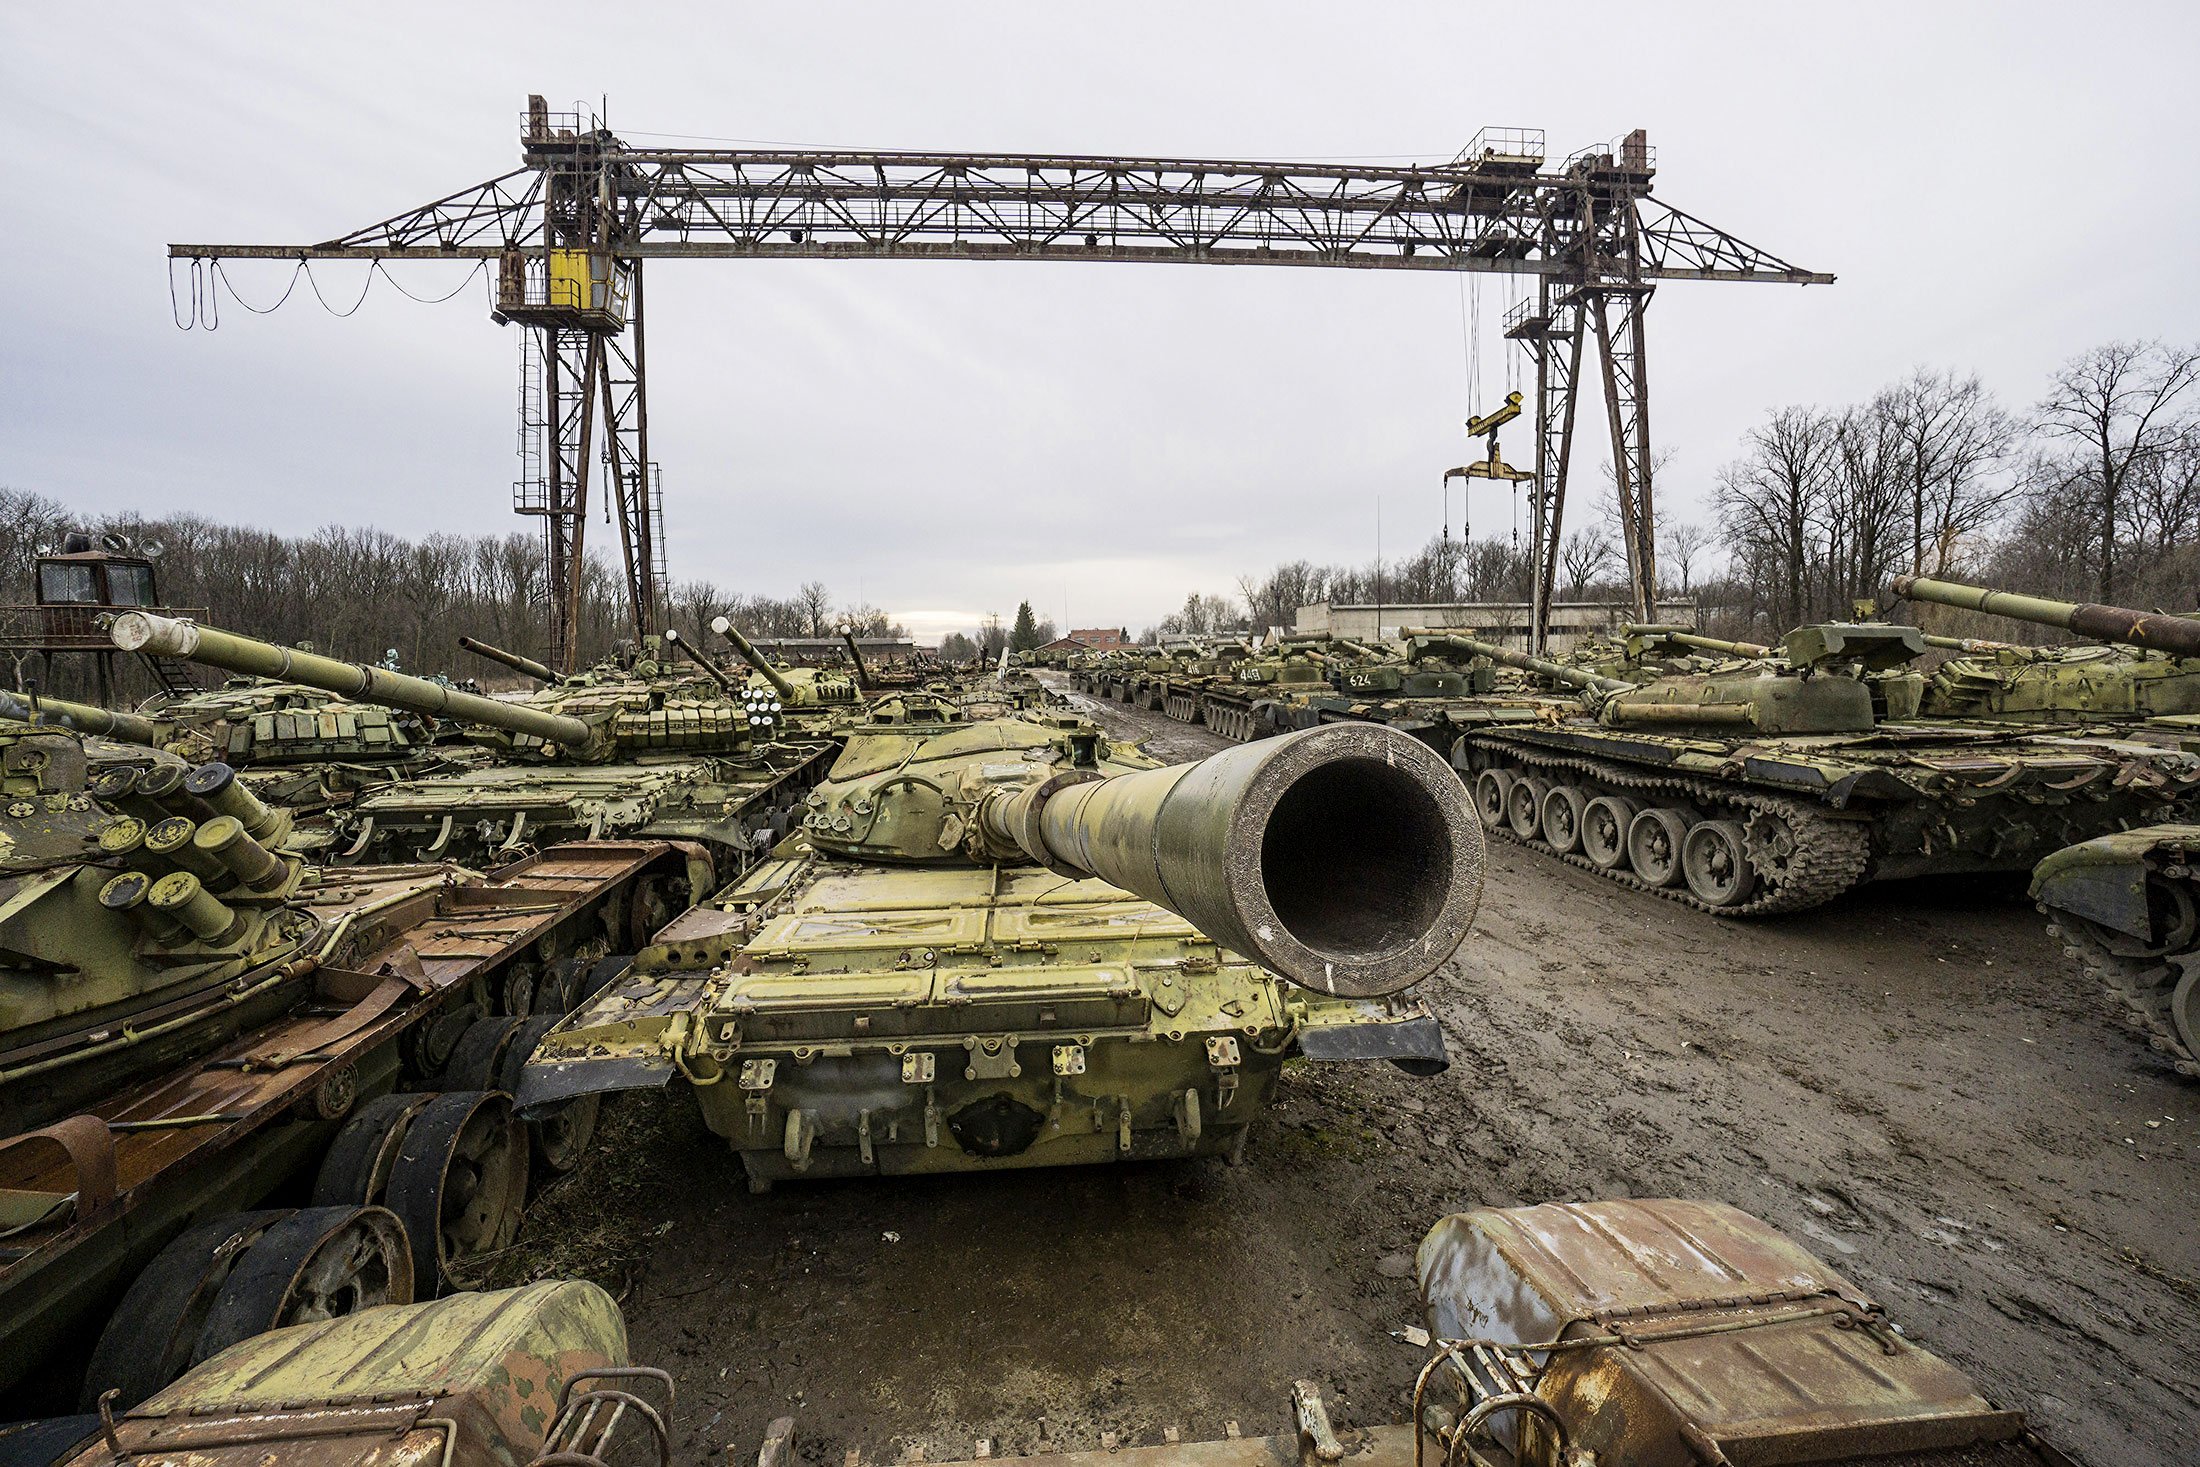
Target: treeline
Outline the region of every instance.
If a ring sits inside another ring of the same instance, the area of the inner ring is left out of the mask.
[[[196,516],[85,518],[45,495],[0,488],[0,603],[34,601],[34,561],[73,531],[116,536],[140,551],[154,550],[160,597],[167,606],[194,609],[209,623],[290,645],[302,642],[346,660],[379,661],[392,649],[405,670],[485,678],[498,670],[456,648],[461,632],[531,656],[544,656],[546,579],[541,538],[524,532],[476,536],[436,533],[414,541],[380,530],[331,526],[308,536],[287,536]],[[754,636],[828,636],[847,626],[863,635],[907,635],[875,606],[836,604],[826,585],[812,581],[785,598],[733,592],[706,579],[672,585],[665,621],[696,637],[721,613]],[[579,656],[584,665],[608,654],[614,642],[633,635],[626,619],[623,577],[604,561],[590,560],[581,586]],[[90,689],[81,658],[56,657],[51,693],[84,696]],[[126,693],[150,692],[150,683],[134,675],[124,682]],[[18,686],[27,666],[20,656],[7,671]]]
[[[1921,370],[1856,405],[1778,407],[1745,435],[1741,454],[1711,476],[1707,521],[1668,520],[1657,538],[1660,595],[1695,597],[1701,626],[1714,633],[1763,639],[1805,622],[1848,616],[1855,600],[1884,598],[1891,577],[1908,571],[1973,580],[2048,597],[2190,611],[2200,599],[2200,351],[2154,342],[2110,342],[2071,359],[2054,373],[2042,398],[2019,411],[1999,403],[1974,374]],[[1354,567],[1294,561],[1237,581],[1236,596],[1197,593],[1145,635],[1185,635],[1294,625],[1297,607],[1322,602],[1526,601],[1532,579],[1527,549],[1503,538],[1448,543],[1440,537],[1409,558]],[[1556,591],[1559,600],[1621,600],[1625,576],[1607,494],[1601,522],[1571,531],[1561,543]],[[1660,503],[1684,499],[1668,461],[1660,461]],[[1998,622],[1981,634],[2022,641],[2046,635]]]

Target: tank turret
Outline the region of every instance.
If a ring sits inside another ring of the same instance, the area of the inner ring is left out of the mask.
[[[1845,671],[1852,667],[1875,670],[1913,658],[1921,648],[1915,629],[1829,624],[1800,628],[1785,640],[1782,656],[1786,664],[1735,671],[1658,675],[1638,684],[1478,642],[1469,643],[1497,663],[1533,673],[1579,691],[1588,710],[1606,727],[1651,729],[1742,728],[1769,734],[1866,733],[1878,722],[1874,685]]]
[[[772,687],[786,704],[792,706],[802,701],[797,687],[734,626],[729,618],[721,615],[711,620],[711,629],[727,641]]]
[[[466,635],[458,637],[459,647],[545,685],[553,687],[562,681],[561,677],[546,665],[517,653],[510,652]]]
[[[1442,1037],[1427,1009],[1402,991],[1447,963],[1469,933],[1479,899],[1485,852],[1462,786],[1438,755],[1408,736],[1376,724],[1333,724],[1165,768],[1078,718],[1030,714],[972,722],[889,722],[876,705],[807,802],[799,828],[751,873],[664,929],[613,988],[545,1040],[521,1083],[522,1108],[603,1091],[691,1081],[707,1124],[737,1149],[755,1186],[793,1177],[971,1170],[1235,1152],[1290,1056],[1341,1063],[1388,1059],[1419,1075],[1443,1067]]]
[[[2060,628],[2082,637],[2189,658],[2200,657],[2200,619],[2099,604],[2063,602],[1943,580],[1901,575],[1892,582],[1893,593],[1902,598],[1965,609]]]
[[[368,665],[354,664],[147,611],[130,611],[117,616],[109,632],[116,646],[127,651],[187,660],[241,674],[301,683],[353,699],[522,734],[585,756],[607,743],[594,726],[581,719],[469,693],[436,682]]]
[[[813,794],[808,841],[821,850],[857,858],[925,863],[1034,862],[1069,878],[1097,877],[1183,917],[1226,946],[1303,986],[1352,997],[1392,992],[1433,972],[1464,939],[1481,883],[1480,837],[1459,781],[1426,745],[1380,725],[1335,724],[1231,749],[1197,763],[1103,775],[1073,742],[1067,767],[1041,762],[1000,764],[1004,730],[1017,743],[1045,747],[1046,725],[1002,720],[923,741],[888,739],[889,747],[856,749]],[[881,766],[899,742],[910,756]]]

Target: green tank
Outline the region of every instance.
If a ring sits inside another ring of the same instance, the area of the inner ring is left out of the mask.
[[[2200,811],[2200,756],[2156,743],[2058,730],[2027,730],[1909,719],[1924,679],[1907,666],[1924,648],[1916,628],[1867,623],[1810,625],[1788,634],[1778,657],[1636,683],[1483,645],[1484,654],[1574,694],[1549,720],[1468,731],[1451,751],[1487,828],[1615,880],[1724,916],[1769,915],[1814,907],[1863,881],[1940,873],[2026,870],[2049,851],[2101,834]]]
[[[1290,1056],[1333,1062],[1387,1058],[1424,1073],[1444,1063],[1437,1022],[1405,990],[1448,960],[1469,929],[1481,884],[1482,842],[1458,783],[1436,755],[1402,735],[1360,724],[1311,731],[1165,768],[1073,717],[1027,717],[966,724],[873,724],[854,732],[795,833],[762,866],[666,928],[619,982],[550,1037],[526,1070],[522,1105],[687,1079],[712,1130],[739,1151],[754,1186],[796,1177],[959,1171],[1236,1152]]]
[[[112,625],[116,644],[244,673],[299,681],[352,699],[462,723],[494,757],[460,772],[397,782],[359,797],[333,820],[334,846],[340,860],[380,862],[448,859],[474,865],[496,864],[570,839],[657,838],[691,843],[704,857],[698,895],[753,861],[783,834],[801,796],[829,759],[832,746],[820,739],[782,740],[770,692],[744,688],[726,697],[710,676],[671,664],[652,646],[627,665],[561,680],[523,700],[494,699],[373,666],[356,665],[145,612],[130,612]]]
[[[1330,691],[1330,669],[1337,659],[1327,648],[1328,637],[1313,638],[1286,637],[1239,661],[1227,677],[1203,687],[1200,700],[1201,722],[1220,736],[1242,742],[1268,737],[1301,727],[1299,711],[1304,699]]]
[[[399,779],[444,771],[464,763],[472,751],[451,742],[452,728],[409,712],[353,702],[302,684],[238,677],[219,687],[159,698],[136,712],[113,711],[51,698],[38,699],[44,721],[169,752],[192,763],[219,760],[232,766],[260,798],[307,815],[344,805],[363,790]],[[0,717],[26,716],[22,695],[11,695],[0,703]]]
[[[2096,837],[2050,854],[2034,869],[2030,894],[2050,920],[2050,933],[2062,939],[2069,957],[2082,965],[2119,1005],[2127,1022],[2181,1075],[2200,1079],[2200,824],[2186,823],[2135,828]]]
[[[2152,721],[2162,733],[2189,738],[2200,749],[2200,620],[2110,606],[2060,602],[1921,577],[1896,577],[1894,593],[1917,602],[1960,608],[2065,630],[2092,641],[2075,645],[2032,647],[1957,642],[1961,654],[1935,668],[1925,688],[1921,712],[1933,718],[2048,724],[2122,724]]]
[[[584,1102],[522,1129],[507,1097],[527,1048],[672,906],[663,893],[694,884],[687,855],[663,842],[574,843],[481,874],[449,864],[325,868],[296,848],[293,813],[259,801],[231,768],[128,745],[104,749],[71,730],[18,723],[0,729],[0,1237],[0,1388],[35,1372],[55,1387],[81,1369],[89,1398],[112,1385],[132,1405],[208,1351],[273,1322],[440,1289],[446,1268],[511,1240],[531,1162],[553,1173],[575,1164],[593,1115]],[[267,1209],[272,1195],[313,1204]]]
[[[796,667],[780,668],[751,643],[729,619],[719,615],[710,626],[753,670],[758,688],[774,694],[771,710],[805,731],[827,731],[837,726],[850,710],[861,706],[864,694],[856,677],[828,668]]]
[[[1266,720],[1297,728],[1344,721],[1378,722],[1405,732],[1447,755],[1462,732],[1491,725],[1545,719],[1552,716],[1552,698],[1524,690],[1514,678],[1502,686],[1494,662],[1475,651],[1471,642],[1445,631],[1411,631],[1395,653],[1381,657],[1371,651],[1360,661],[1332,664],[1330,687],[1320,691],[1307,690],[1265,706]]]

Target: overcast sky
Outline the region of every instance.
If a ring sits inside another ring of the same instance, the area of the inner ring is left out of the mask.
[[[2114,336],[2200,337],[2194,270],[2200,127],[2191,74],[2200,39],[2193,5],[1749,4],[1032,4],[288,4],[10,6],[0,13],[0,282],[0,482],[100,512],[184,509],[300,533],[337,521],[406,533],[514,528],[516,334],[489,322],[479,286],[442,305],[413,304],[382,284],[345,320],[300,294],[266,317],[231,308],[213,335],[172,325],[166,241],[301,242],[338,234],[514,167],[524,97],[607,99],[615,130],[775,143],[1294,160],[1448,158],[1483,124],[1543,127],[1554,156],[1644,126],[1658,149],[1660,196],[1794,262],[1841,276],[1833,287],[1668,284],[1655,298],[1650,345],[1656,442],[1675,456],[1659,493],[1666,518],[1703,516],[1711,474],[1768,407],[1856,399],[1920,364],[1976,369],[2014,405],[2030,404],[2059,359]],[[664,261],[648,278],[652,448],[663,467],[673,574],[779,595],[812,578],[936,633],[1029,600],[1074,625],[1141,623],[1285,558],[1361,559],[1410,547],[1438,530],[1440,472],[1463,458],[1468,389],[1459,276],[1398,272],[915,262]],[[1502,392],[1502,278],[1482,279],[1484,407]],[[230,267],[239,289],[264,303],[291,273],[276,265]],[[423,295],[449,289],[465,267],[416,264],[402,278]],[[366,266],[317,270],[334,306],[350,306]],[[1476,529],[1512,528],[1509,495],[1477,491]]]

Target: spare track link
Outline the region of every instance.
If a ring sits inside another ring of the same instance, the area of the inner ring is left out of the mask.
[[[2200,1080],[2200,1059],[2180,1040],[2167,1014],[2171,993],[2183,975],[2172,957],[2126,957],[2111,952],[2079,922],[2066,920],[2066,915],[2042,903],[2038,907],[2049,919],[2049,933],[2062,941],[2066,953],[2082,962],[2089,974],[2099,980],[2109,996],[2121,1004],[2127,1024],[2144,1033],[2151,1048],[2184,1077]]]
[[[1739,789],[1704,780],[1649,774],[1607,762],[1467,736],[1461,740],[1479,751],[1501,758],[1517,771],[1572,771],[1616,789],[1675,794],[1712,809],[1723,807],[1776,814],[1785,820],[1797,839],[1788,875],[1777,884],[1763,883],[1756,898],[1736,906],[1715,908],[1697,898],[1683,882],[1667,887],[1652,887],[1623,866],[1607,871],[1579,853],[1562,855],[1541,841],[1525,841],[1502,822],[1484,829],[1517,844],[1629,886],[1720,917],[1766,916],[1801,911],[1825,903],[1862,881],[1871,862],[1868,829],[1863,822],[1836,818],[1805,801]]]

